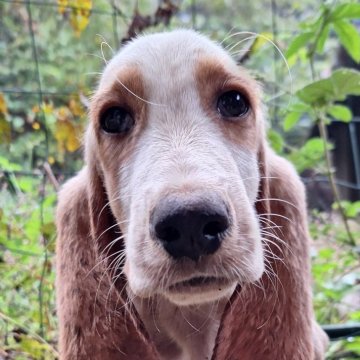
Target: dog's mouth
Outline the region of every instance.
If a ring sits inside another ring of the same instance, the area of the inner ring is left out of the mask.
[[[236,281],[232,281],[224,277],[204,276],[197,276],[178,282],[171,285],[164,294],[170,301],[178,305],[194,305],[214,301],[223,298],[229,298],[235,289],[236,285]]]
[[[197,276],[184,281],[178,282],[170,286],[168,289],[169,292],[172,293],[186,292],[198,289],[213,288],[218,288],[220,292],[224,286],[228,286],[231,282],[225,278],[210,276]]]

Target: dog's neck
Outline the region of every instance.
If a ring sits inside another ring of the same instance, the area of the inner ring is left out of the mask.
[[[213,350],[223,311],[227,300],[226,299],[210,303],[190,306],[177,306],[159,294],[158,296],[145,300],[134,297],[133,303],[150,337],[154,343],[162,359],[183,360],[210,360],[212,356]]]

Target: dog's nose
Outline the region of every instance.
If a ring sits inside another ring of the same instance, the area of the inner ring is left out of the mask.
[[[229,226],[229,221],[228,212],[225,204],[217,195],[212,195],[208,200],[203,199],[192,201],[188,199],[181,199],[174,197],[168,197],[159,202],[153,212],[151,219],[152,234],[160,241],[167,252],[175,259],[186,257],[196,260],[202,255],[212,254],[220,247],[221,241],[225,233]]]

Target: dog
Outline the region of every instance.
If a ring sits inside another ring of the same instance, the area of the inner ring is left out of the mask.
[[[328,340],[315,320],[312,307],[306,204],[303,185],[291,164],[274,153],[267,144],[265,115],[261,100],[261,87],[223,48],[192,30],[177,30],[170,32],[141,36],[122,48],[106,66],[90,104],[89,123],[85,136],[85,167],[65,184],[60,192],[57,213],[57,308],[60,332],[59,339],[60,359],[128,359],[227,360],[236,359],[267,360],[323,359]]]

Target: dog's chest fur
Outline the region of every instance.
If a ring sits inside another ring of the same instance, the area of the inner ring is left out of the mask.
[[[179,307],[173,304],[161,296],[150,300],[134,300],[134,304],[144,324],[146,329],[160,354],[162,360],[211,360],[216,338],[225,304],[225,300],[215,303],[204,304],[191,307]]]

